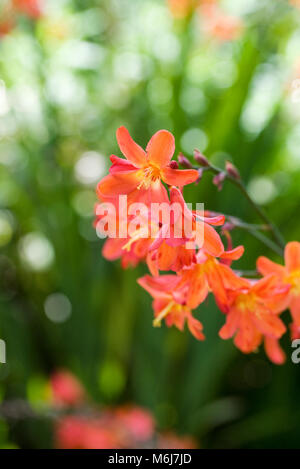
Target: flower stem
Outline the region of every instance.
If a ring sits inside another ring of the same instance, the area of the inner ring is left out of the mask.
[[[223,174],[225,173],[228,180],[238,187],[241,192],[268,228],[273,238],[274,242],[270,240],[265,236],[255,230],[248,230],[256,237],[266,244],[273,250],[282,257],[285,244],[285,241],[276,225],[272,222],[262,208],[253,200],[248,192],[244,183],[239,177],[235,177],[228,173],[228,171],[219,168],[208,162],[208,166],[202,169],[204,170],[213,172],[216,175]]]

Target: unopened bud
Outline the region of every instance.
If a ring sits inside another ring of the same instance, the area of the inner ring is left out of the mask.
[[[204,167],[208,167],[209,165],[209,161],[207,159],[199,150],[195,149],[194,152],[194,158],[197,163]]]
[[[240,174],[238,170],[230,161],[226,161],[226,165],[225,165],[227,173],[233,178],[236,179],[240,179]]]
[[[179,167],[178,162],[174,160],[172,160],[169,165],[170,168],[173,169],[178,169]]]
[[[190,161],[181,153],[179,153],[178,157],[178,161],[180,165],[188,169],[192,169],[193,167]]]
[[[200,168],[198,170],[198,178],[195,183],[196,185],[199,184],[200,180],[201,181],[203,174],[203,170],[204,169]]]
[[[226,177],[226,173],[224,172],[219,172],[213,179],[213,184],[217,186],[218,190],[221,191],[223,187],[223,183]]]

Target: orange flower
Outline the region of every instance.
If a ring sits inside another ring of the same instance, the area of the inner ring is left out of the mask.
[[[196,262],[196,251],[193,249],[188,249],[184,246],[170,246],[167,242],[163,241],[161,245],[157,249],[153,250],[150,249],[150,251],[147,256],[147,264],[150,271],[152,275],[157,276],[159,275],[159,271],[167,271],[171,270],[177,272],[181,271],[185,267],[187,267]]]
[[[153,306],[155,317],[153,324],[156,328],[161,325],[161,321],[164,319],[168,327],[173,326],[173,325],[182,331],[186,322],[191,333],[199,340],[204,340],[204,336],[202,332],[203,328],[202,323],[192,316],[191,308],[187,307],[186,302],[186,289],[182,288],[178,288],[180,285],[180,277],[173,275],[169,275],[154,277],[147,275],[137,280],[138,282],[154,299]]]
[[[287,244],[284,252],[285,266],[277,264],[265,257],[259,257],[257,261],[257,270],[263,275],[267,275],[272,274],[276,276],[279,282],[283,285],[290,285],[290,289],[286,295],[286,302],[285,307],[290,309],[293,320],[296,328],[300,328],[300,243],[295,241]]]
[[[251,282],[244,279],[248,285],[241,290],[237,290],[228,292],[229,310],[226,316],[226,322],[219,333],[220,337],[224,339],[228,339],[235,335],[234,343],[243,353],[249,353],[257,349],[265,337],[265,348],[271,360],[277,363],[282,362],[283,355],[277,341],[283,334],[286,330],[285,326],[278,315],[284,308],[285,297],[289,287],[278,288],[277,278],[273,276],[269,276],[257,281]]]
[[[86,396],[86,394],[82,386],[76,377],[71,373],[67,371],[62,370],[54,373],[51,377],[50,383],[52,394],[52,398],[55,405],[62,406],[71,406],[82,403]]]
[[[207,298],[208,294],[212,291],[215,297],[217,303],[221,310],[225,312],[228,310],[228,290],[234,290],[243,288],[248,284],[246,280],[237,276],[230,268],[221,261],[226,260],[237,260],[243,255],[244,249],[242,245],[232,250],[222,253],[219,260],[202,250],[198,252],[196,257],[197,263],[188,268],[184,269],[180,274],[181,278],[181,285],[188,285],[187,298],[187,306],[193,309],[197,307]]]
[[[168,0],[168,5],[170,10],[174,16],[174,17],[179,18],[181,19],[186,17],[192,12],[195,7],[196,3],[195,0]]]
[[[155,429],[155,421],[153,417],[149,411],[143,408],[135,406],[129,405],[124,405],[124,406],[116,408],[113,414],[114,417],[117,421],[118,426],[124,426],[124,428],[130,437],[134,440],[142,442],[145,441],[150,440],[153,436]]]
[[[128,130],[124,127],[120,127],[117,131],[117,140],[120,148],[126,159],[123,159],[113,155],[111,157],[112,165],[110,169],[110,174],[102,179],[98,185],[97,190],[99,197],[103,199],[111,198],[125,194],[129,196],[129,201],[162,202],[168,202],[168,197],[167,192],[161,181],[169,185],[177,185],[181,187],[197,180],[198,176],[198,172],[192,169],[186,170],[173,169],[170,162],[175,150],[175,141],[173,135],[169,132],[165,130],[158,131],[150,140],[145,151],[137,144],[133,140],[130,136]]]
[[[293,6],[299,8],[300,8],[300,0],[289,0],[289,3]]]
[[[12,0],[13,5],[15,9],[21,12],[34,19],[38,19],[41,16],[42,12],[39,0]]]
[[[12,19],[8,19],[8,20],[0,22],[0,37],[4,37],[5,36],[11,32],[15,25],[14,26],[14,22]]]
[[[66,416],[58,421],[55,427],[55,431],[56,447],[60,449],[109,449],[120,448],[120,443],[114,431],[107,426],[106,422],[102,422],[101,419],[91,418],[79,416]]]
[[[204,29],[212,36],[221,41],[228,41],[236,39],[240,36],[243,26],[242,21],[238,18],[225,14],[217,5],[211,4],[204,4],[200,10],[200,14],[202,15],[204,23]]]

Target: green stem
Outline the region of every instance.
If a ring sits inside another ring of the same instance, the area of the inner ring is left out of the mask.
[[[251,197],[248,192],[245,185],[242,180],[236,177],[231,176],[228,172],[217,167],[209,163],[209,166],[204,170],[213,172],[215,174],[225,173],[227,179],[238,187],[244,196],[259,216],[269,228],[269,230],[275,242],[276,243],[272,243],[268,238],[257,232],[255,236],[262,241],[261,237],[265,238],[264,239],[264,244],[266,244],[266,240],[268,240],[269,247],[274,250],[276,245],[276,252],[281,256],[283,255],[283,251],[285,244],[285,242],[280,232],[277,227],[269,218],[261,207],[255,203],[255,202]]]

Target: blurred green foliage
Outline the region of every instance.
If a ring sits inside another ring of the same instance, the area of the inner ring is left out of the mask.
[[[123,272],[118,262],[108,263],[101,256],[101,241],[97,238],[92,224],[96,182],[107,172],[110,153],[119,154],[114,133],[119,125],[127,126],[135,140],[144,146],[156,129],[165,128],[174,133],[178,151],[190,157],[196,146],[219,166],[228,158],[238,167],[253,197],[263,205],[288,240],[299,240],[300,122],[300,105],[293,87],[300,47],[300,12],[285,0],[229,0],[221,3],[225,10],[242,18],[244,25],[241,37],[234,41],[220,42],[204,33],[198,15],[175,21],[163,0],[50,0],[44,17],[34,22],[23,16],[12,32],[0,41],[0,336],[7,344],[7,364],[0,364],[0,399],[24,398],[33,401],[40,399],[44,381],[54,369],[65,367],[78,375],[96,401],[102,404],[133,402],[147,407],[153,411],[162,429],[176,428],[177,433],[194,433],[202,447],[297,447],[300,435],[298,423],[300,412],[298,401],[299,371],[290,361],[290,342],[285,338],[287,364],[280,368],[269,363],[262,351],[247,357],[236,351],[232,343],[221,341],[217,335],[224,319],[211,299],[198,309],[207,339],[201,344],[188,334],[165,328],[152,329],[151,299],[136,285],[136,278],[146,272],[145,266]],[[211,176],[205,175],[201,183],[187,188],[185,194],[189,202],[204,202],[206,208],[242,217],[249,222],[257,222],[256,216],[234,188],[226,184],[221,194],[211,183]],[[4,448],[13,446],[37,448],[52,445],[47,422],[0,422],[0,443]],[[234,241],[245,245],[246,252],[238,266],[253,270],[257,255],[271,253],[245,232],[235,232]]]

